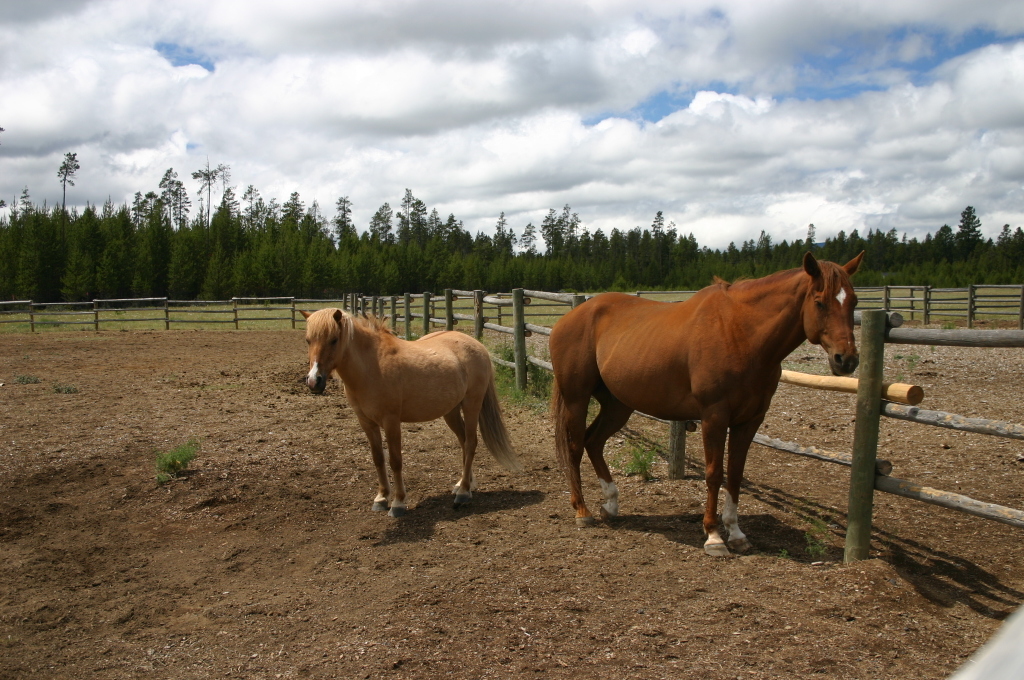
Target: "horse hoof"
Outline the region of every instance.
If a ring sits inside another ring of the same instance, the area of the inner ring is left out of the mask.
[[[459,509],[469,504],[471,499],[471,495],[462,495],[456,494],[454,501],[454,509]]]
[[[583,517],[576,517],[576,523],[578,527],[590,527],[595,525],[597,520],[592,516],[587,516]]]
[[[372,506],[371,510],[374,512],[381,512],[389,510],[387,503],[379,501],[375,501]]]
[[[752,546],[746,538],[728,541],[728,548],[737,553],[744,553],[750,550]]]
[[[404,507],[396,507],[394,506],[389,509],[388,515],[395,518],[404,516],[408,510]]]
[[[731,555],[725,543],[706,543],[704,546],[705,554],[716,557],[725,557]]]
[[[618,513],[613,513],[609,512],[606,508],[602,506],[599,510],[602,521],[607,522],[618,518]]]

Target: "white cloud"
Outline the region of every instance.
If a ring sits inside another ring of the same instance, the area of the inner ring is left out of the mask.
[[[127,200],[137,191],[153,190],[168,166],[185,178],[207,160],[231,165],[235,181],[284,200],[293,190],[329,211],[338,196],[349,195],[361,226],[383,201],[399,202],[406,187],[444,215],[453,212],[473,229],[490,230],[502,210],[517,229],[568,202],[591,229],[648,225],[656,210],[712,247],[757,237],[762,228],[778,239],[803,238],[811,221],[822,238],[841,229],[896,228],[918,236],[956,218],[967,203],[977,207],[988,234],[1019,218],[1024,170],[1024,40],[1014,38],[949,59],[929,74],[912,74],[907,64],[942,53],[958,35],[974,29],[1010,37],[1024,32],[1024,11],[1014,2],[795,2],[668,2],[472,2],[465,0],[336,3],[202,2],[41,3],[0,28],[0,190],[8,202],[27,185],[36,200],[57,198],[56,170],[65,151],[78,151],[82,169],[69,201]],[[158,42],[177,46],[214,66],[173,65],[154,48]],[[638,117],[667,92],[682,105],[653,124]],[[810,86],[838,92],[829,98],[792,96]]]

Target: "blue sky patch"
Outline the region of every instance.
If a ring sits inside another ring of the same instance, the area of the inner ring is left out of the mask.
[[[190,47],[185,46],[174,43],[162,42],[157,42],[154,47],[158,52],[174,66],[177,67],[196,64],[211,72],[214,71],[215,65],[212,59],[204,55],[198,53]]]

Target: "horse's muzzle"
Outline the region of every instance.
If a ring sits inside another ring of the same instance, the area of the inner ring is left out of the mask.
[[[835,376],[844,376],[852,374],[859,365],[859,355],[856,354],[844,355],[837,353],[829,356],[829,363],[830,369]]]
[[[306,383],[310,391],[315,394],[320,394],[324,392],[326,385],[326,379],[323,374],[307,375]]]

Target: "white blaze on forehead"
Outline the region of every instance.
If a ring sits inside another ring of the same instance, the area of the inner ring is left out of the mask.
[[[841,306],[844,304],[847,294],[845,288],[841,288],[839,292],[836,297],[837,300]]]

